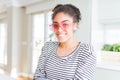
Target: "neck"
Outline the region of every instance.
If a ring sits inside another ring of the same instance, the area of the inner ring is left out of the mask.
[[[60,42],[59,47],[64,48],[69,48],[75,46],[77,43],[78,45],[78,42],[74,40],[70,40],[65,42]]]

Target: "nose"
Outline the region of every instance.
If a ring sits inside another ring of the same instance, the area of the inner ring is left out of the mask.
[[[59,32],[63,31],[63,27],[62,29],[61,25],[58,29]]]

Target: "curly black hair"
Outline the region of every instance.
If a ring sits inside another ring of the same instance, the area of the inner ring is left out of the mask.
[[[79,22],[81,19],[81,14],[79,8],[78,8],[71,4],[58,4],[58,6],[57,4],[53,10],[52,9],[53,13],[52,16],[52,20],[53,20],[57,13],[63,12],[71,16],[71,18],[72,16],[74,21],[79,23]]]

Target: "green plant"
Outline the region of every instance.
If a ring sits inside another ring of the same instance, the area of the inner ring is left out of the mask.
[[[113,51],[116,52],[120,52],[120,43],[118,44],[113,44]]]
[[[102,50],[105,51],[112,51],[113,47],[112,45],[108,44],[104,44]]]
[[[102,50],[105,51],[111,51],[116,52],[120,52],[120,43],[115,43],[117,44],[111,44],[113,45],[108,44],[104,44]]]
[[[50,33],[52,34],[49,34],[50,41],[52,41],[52,37],[54,36],[54,33]]]

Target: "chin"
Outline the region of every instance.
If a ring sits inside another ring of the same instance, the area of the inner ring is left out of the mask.
[[[63,42],[61,43],[68,41],[65,39],[58,39],[59,42]]]

